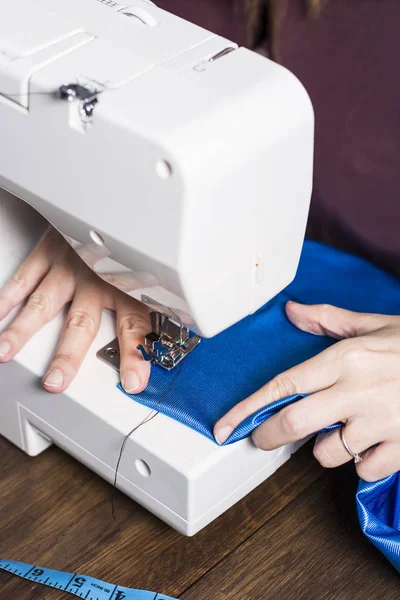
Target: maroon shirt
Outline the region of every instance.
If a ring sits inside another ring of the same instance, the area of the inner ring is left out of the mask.
[[[320,17],[314,21],[305,15],[304,0],[281,0],[270,24],[271,55],[296,74],[308,91],[314,106],[316,121],[316,136],[314,188],[308,230],[310,237],[362,255],[400,276],[400,0],[369,0],[327,1]],[[238,8],[245,0],[159,0],[158,5],[242,44],[250,43],[243,9]]]
[[[156,0],[157,6],[190,21],[215,33],[236,42],[241,45],[250,45],[252,41],[248,33],[247,21],[244,9],[245,4],[245,0]]]
[[[316,118],[316,136],[314,189],[308,230],[310,236],[363,255],[400,276],[400,0],[353,0],[345,2],[334,0],[327,2],[319,20],[305,20],[302,0],[282,0],[277,52],[281,62],[296,74],[306,87],[313,102]]]

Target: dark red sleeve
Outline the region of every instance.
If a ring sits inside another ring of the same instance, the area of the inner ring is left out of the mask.
[[[280,62],[294,72],[305,85],[313,101],[316,118],[316,133],[314,189],[308,234],[314,238],[361,254],[400,275],[400,0],[352,0],[344,1],[328,0],[319,19],[311,20],[305,16],[304,0],[281,0],[280,13],[275,16],[276,43],[274,50]]]
[[[217,34],[227,38],[241,45],[247,45],[251,43],[248,22],[244,9],[245,5],[245,1],[237,0],[156,0],[156,5],[209,30]]]

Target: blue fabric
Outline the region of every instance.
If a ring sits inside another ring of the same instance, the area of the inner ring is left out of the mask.
[[[367,537],[386,557],[396,569],[400,571],[400,471],[377,482],[370,483],[360,480],[356,498],[358,516],[362,531]]]
[[[285,304],[290,299],[306,304],[326,303],[355,311],[393,315],[400,315],[400,280],[386,273],[364,260],[315,242],[305,241],[297,275],[293,283],[256,313],[248,317],[212,339],[203,339],[199,347],[174,370],[169,372],[159,368],[153,368],[147,390],[130,398],[167,415],[213,439],[214,424],[235,405],[256,391],[276,375],[314,356],[333,344],[334,340],[301,332],[290,323],[285,314]],[[398,511],[396,520],[393,516],[392,492],[397,478],[387,484],[391,490],[369,484],[359,490],[357,500],[365,534],[400,568],[400,531]],[[299,394],[278,401],[262,409],[241,423],[225,443],[230,444],[246,437],[259,425],[287,405],[304,397]],[[384,523],[395,531],[389,543],[384,543],[377,532],[382,532]],[[372,501],[373,493],[381,499],[384,492],[386,510],[376,510],[380,500]]]

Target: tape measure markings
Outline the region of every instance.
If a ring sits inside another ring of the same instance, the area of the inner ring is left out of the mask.
[[[3,570],[26,580],[53,588],[62,590],[77,597],[87,600],[176,600],[176,599],[160,594],[153,592],[123,587],[105,582],[88,576],[43,568],[38,566],[10,560],[0,559],[0,570]]]

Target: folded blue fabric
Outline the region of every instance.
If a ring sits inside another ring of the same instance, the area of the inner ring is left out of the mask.
[[[334,340],[301,332],[290,323],[285,314],[285,304],[290,299],[306,304],[326,303],[355,311],[393,315],[400,315],[400,280],[386,273],[364,260],[324,245],[306,240],[297,274],[292,284],[258,311],[212,339],[203,339],[199,347],[174,370],[169,372],[159,368],[153,368],[147,389],[139,395],[130,396],[133,400],[164,413],[214,440],[213,427],[218,420],[235,405],[253,393],[278,374],[314,356],[333,344]],[[400,570],[400,507],[399,476],[378,485],[362,484],[357,495],[357,502],[363,531]],[[287,405],[304,397],[299,394],[278,401],[262,409],[241,423],[225,443],[230,444],[246,437],[259,425]],[[377,508],[384,495],[385,511]],[[391,540],[387,542],[389,533],[383,526],[391,529]]]
[[[396,569],[400,571],[400,471],[388,477],[376,482],[370,483],[360,480],[356,498],[358,516],[361,528],[367,537],[386,557]]]

